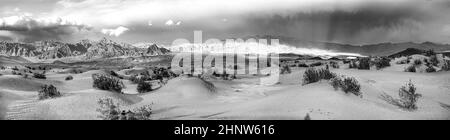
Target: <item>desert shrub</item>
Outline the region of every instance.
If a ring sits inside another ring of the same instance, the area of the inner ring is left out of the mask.
[[[55,86],[51,85],[45,85],[41,87],[41,90],[39,90],[38,95],[38,99],[41,100],[52,98],[60,97],[61,95],[61,94],[57,89]]]
[[[332,61],[331,60],[330,64],[332,68],[339,69],[340,67],[338,62]]]
[[[342,90],[346,93],[352,93],[357,96],[360,96],[361,94],[360,90],[361,88],[360,84],[359,83],[355,78],[351,77],[346,77],[341,84],[341,86]]]
[[[336,77],[336,74],[332,72],[328,69],[322,69],[316,70],[315,68],[311,68],[306,70],[303,76],[303,85],[311,84],[312,83],[319,82],[321,80],[329,80]]]
[[[438,71],[432,66],[428,66],[426,70],[427,73],[432,73]]]
[[[111,71],[109,72],[111,76],[116,77],[120,79],[125,79],[123,77],[118,74],[114,71]]]
[[[419,66],[422,65],[422,61],[419,59],[417,59],[413,61],[413,65],[415,66]]]
[[[1,71],[2,70],[5,70],[7,68],[3,66],[0,66]]]
[[[445,60],[443,65],[442,68],[443,71],[450,71],[450,60]]]
[[[400,104],[401,102],[403,108],[409,110],[415,110],[419,107],[417,107],[417,103],[418,99],[422,97],[422,95],[418,93],[417,94],[417,89],[414,84],[413,84],[411,80],[410,82],[406,84],[406,86],[401,87],[399,91],[400,100]]]
[[[139,93],[144,93],[148,92],[153,91],[152,86],[153,85],[144,81],[140,81],[142,82],[138,83],[137,90]]]
[[[34,73],[33,77],[37,79],[46,79],[46,75],[45,74],[35,73]]]
[[[292,72],[289,66],[287,65],[285,65],[281,67],[280,75],[281,74],[290,74]]]
[[[303,85],[307,85],[308,84],[318,82],[320,81],[320,76],[318,71],[314,68],[310,68],[306,70],[303,76]]]
[[[349,68],[352,69],[359,67],[358,66],[356,62],[357,61],[352,60],[349,64]]]
[[[335,90],[339,90],[339,89],[341,86],[342,82],[342,78],[340,77],[336,77],[332,79],[331,78],[330,83]]]
[[[139,75],[135,74],[131,76],[130,76],[129,80],[134,84],[138,84],[142,82],[149,81],[151,81],[157,78],[155,77],[154,79],[152,76],[148,75]]]
[[[121,92],[124,87],[125,87],[122,81],[119,79],[115,77],[111,76],[95,74],[91,76],[92,77],[94,81],[93,83],[93,87],[102,90],[106,90],[118,92]]]
[[[311,118],[309,114],[307,114],[304,119],[305,120],[311,120]]]
[[[433,49],[429,49],[431,50],[427,50],[425,53],[425,56],[431,57],[430,56],[436,55],[436,53]]]
[[[17,75],[17,72],[16,71],[12,71],[11,74],[13,75]]]
[[[405,72],[410,72],[415,73],[416,71],[416,67],[413,65],[409,66],[405,69]]]
[[[320,79],[329,80],[336,77],[336,74],[332,73],[329,69],[320,69],[319,71],[318,69],[319,77]]]
[[[29,78],[28,74],[23,74],[23,78],[27,79],[28,78]]]
[[[430,63],[434,66],[438,66],[439,62],[439,61],[436,55],[432,55],[431,57],[430,55]]]
[[[348,77],[343,76],[339,77],[336,77],[332,79],[331,80],[330,85],[332,85],[335,90],[339,90],[340,89],[346,93],[351,93],[357,96],[361,96],[362,95],[361,91],[361,87],[359,83],[355,78],[352,77]]]
[[[98,117],[104,120],[151,120],[152,110],[150,106],[149,105],[134,109],[133,111],[127,110],[129,111],[123,110],[120,108],[120,104],[116,103],[110,98],[103,98],[98,100],[98,103],[100,107],[96,110],[101,114]]]
[[[16,65],[13,69],[12,67],[12,70],[17,71],[19,71],[18,67]]]
[[[308,66],[313,67],[322,66],[324,64],[321,62],[316,62],[311,64]]]
[[[73,76],[70,76],[70,75],[66,77],[65,80],[68,81],[73,80]]]
[[[358,69],[363,70],[370,70],[370,58],[363,58],[359,60],[359,64],[357,66]]]
[[[348,64],[352,61],[348,60],[343,60],[344,65],[345,64]]]
[[[310,66],[304,63],[300,63],[299,62],[298,67],[308,67]]]
[[[380,58],[378,58],[374,61],[372,62],[376,67],[378,70],[391,66],[390,61],[391,63],[391,59],[384,57]]]

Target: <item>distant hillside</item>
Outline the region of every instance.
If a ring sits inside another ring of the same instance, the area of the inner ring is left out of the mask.
[[[428,50],[432,49],[439,52],[446,51],[450,51],[450,45],[446,44],[439,44],[430,42],[418,43],[407,42],[403,43],[385,43],[365,45],[359,46],[361,45],[354,45],[334,43],[309,41],[298,39],[290,37],[278,36],[272,36],[268,35],[262,36],[250,36],[242,38],[247,39],[251,38],[258,39],[268,39],[266,40],[275,39],[279,39],[281,44],[292,46],[299,48],[314,48],[332,51],[338,52],[351,53],[356,53],[367,56],[388,56],[407,49],[411,48],[423,50]]]
[[[0,55],[0,65],[18,64],[29,63],[31,62],[19,56],[6,56]]]
[[[74,56],[83,56],[87,59],[98,58],[104,58],[124,56],[148,56],[163,55],[171,52],[166,49],[161,48],[157,45],[153,44],[144,48],[140,47],[136,47],[132,45],[124,43],[118,43],[105,38],[99,41],[83,40],[74,44],[58,42],[56,41],[43,41],[32,43],[3,42],[0,42],[0,54],[8,56],[35,57],[42,59],[55,59]]]
[[[425,53],[425,51],[420,49],[410,48],[409,48],[405,50],[391,55],[388,57],[395,58],[406,56],[409,56],[417,54],[421,54]]]

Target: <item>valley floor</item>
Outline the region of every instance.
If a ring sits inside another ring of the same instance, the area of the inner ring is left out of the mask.
[[[91,75],[97,73],[103,73],[103,71],[92,70],[81,74],[72,74],[74,80],[64,81],[68,74],[57,73],[58,69],[47,73],[47,80],[24,79],[18,76],[6,75],[0,76],[0,119],[29,119],[96,120],[100,114],[95,110],[99,107],[97,103],[98,99],[106,97],[113,98],[125,107],[131,109],[147,105],[152,105],[153,111],[153,119],[162,120],[189,120],[193,119],[212,120],[230,119],[235,120],[303,120],[308,113],[313,120],[406,120],[450,120],[450,72],[429,73],[409,73],[397,71],[400,67],[395,66],[379,71],[373,70],[369,71],[344,69],[331,69],[334,73],[355,77],[361,85],[363,97],[358,97],[334,90],[327,81],[302,86],[301,82],[305,68],[293,68],[291,74],[282,75],[279,84],[271,86],[259,85],[259,78],[253,77],[240,77],[232,81],[226,81],[213,79],[207,80],[214,84],[215,88],[210,86],[200,79],[196,78],[181,77],[170,80],[167,85],[155,91],[143,94],[138,94],[135,85],[125,79],[125,96],[106,91],[97,90],[93,88]],[[405,85],[409,80],[413,81],[422,97],[418,103],[419,109],[415,111],[405,111],[385,101],[381,96],[386,94],[398,99],[398,91],[400,87]],[[37,101],[37,91],[40,85],[52,83],[65,95],[59,98]]]

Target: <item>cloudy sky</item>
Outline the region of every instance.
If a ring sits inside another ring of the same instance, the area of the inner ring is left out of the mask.
[[[131,43],[150,42],[169,44],[174,40],[180,38],[192,39],[194,30],[201,30],[205,38],[217,38],[221,39],[241,37],[255,35],[271,35],[292,37],[305,40],[320,41],[354,44],[363,44],[387,42],[418,42],[431,41],[441,43],[450,43],[450,0],[0,0],[0,40],[31,41],[52,39],[73,42],[84,39],[98,39],[104,37],[119,41]]]

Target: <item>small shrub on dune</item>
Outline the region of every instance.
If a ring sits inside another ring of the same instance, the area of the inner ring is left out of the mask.
[[[336,77],[336,74],[332,73],[329,69],[320,69],[319,71],[319,75],[320,79],[329,80]]]
[[[391,59],[383,57],[381,58],[379,58],[374,61],[373,62],[377,69],[379,70],[384,68],[389,67],[391,66],[390,61],[391,63]]]
[[[5,70],[6,68],[7,67],[1,66],[0,65],[0,70]]]
[[[100,114],[101,115],[97,116],[103,120],[151,120],[152,112],[151,106],[149,105],[144,106],[137,108],[132,111],[128,110],[129,111],[123,110],[122,110],[119,104],[115,103],[114,102],[111,98],[103,98],[98,100],[98,104],[101,106],[97,110]]]
[[[332,79],[331,80],[330,84],[335,90],[339,90],[340,89],[346,93],[351,93],[357,96],[361,96],[362,95],[361,91],[361,87],[359,83],[356,79],[352,77],[347,77],[343,76],[341,77],[336,77]]]
[[[16,65],[13,69],[12,67],[12,70],[17,71],[19,71],[18,67]]]
[[[315,68],[311,68],[306,70],[303,76],[303,85],[305,85],[318,82],[321,80],[329,80],[336,77],[336,74],[332,72],[328,69],[322,69],[316,70]]]
[[[438,71],[432,66],[428,66],[426,70],[427,73],[432,73]]]
[[[46,79],[46,78],[45,74],[35,73],[34,73],[33,77],[37,79]]]
[[[439,65],[439,61],[437,57],[437,55],[433,55],[431,56],[430,57],[430,63],[434,66],[438,66]]]
[[[370,58],[363,58],[359,60],[359,64],[358,64],[357,68],[361,70],[370,70]]]
[[[431,57],[430,56],[436,55],[436,53],[433,49],[429,49],[431,50],[427,50],[425,53],[425,56]]]
[[[114,77],[116,77],[120,79],[123,79],[123,77],[118,74],[114,71],[110,71],[110,75]]]
[[[307,85],[308,84],[318,82],[320,81],[320,76],[318,71],[314,68],[310,68],[306,70],[303,76],[303,85]]]
[[[413,65],[409,66],[405,69],[405,72],[410,72],[415,73],[416,71],[416,67]]]
[[[68,76],[64,79],[67,81],[73,80],[73,76]]]
[[[152,86],[151,84],[144,81],[142,81],[138,84],[137,89],[137,91],[140,93],[144,93],[148,92],[153,91]]]
[[[111,76],[95,74],[91,76],[92,77],[94,81],[93,83],[93,87],[102,90],[106,90],[113,91],[121,93],[122,89],[125,87],[122,81],[119,79],[115,77]]]
[[[305,67],[306,68],[310,66],[304,63],[300,63],[299,65],[298,63],[298,67]]]
[[[332,61],[330,63],[331,67],[335,69],[339,69],[340,67],[338,62]]]
[[[289,66],[287,65],[285,65],[281,67],[280,75],[281,74],[290,74],[292,72]]]
[[[445,60],[443,65],[442,68],[443,71],[450,71],[450,60]]]
[[[358,67],[357,63],[355,62],[357,61],[352,60],[349,64],[349,69],[354,69]]]
[[[346,77],[343,81],[343,83],[341,85],[342,90],[346,93],[352,93],[357,96],[360,96],[361,94],[360,89],[361,91],[361,87],[359,83],[355,78],[351,77]]]
[[[57,89],[55,86],[51,85],[45,85],[41,87],[41,89],[38,94],[38,99],[41,100],[52,98],[60,97],[61,95],[61,94]]]
[[[316,62],[311,64],[310,63],[310,67],[315,67],[322,66],[324,64],[321,62]]]
[[[414,60],[413,64],[415,65],[413,66],[418,66],[422,65],[422,61],[420,59],[416,59],[417,60]]]
[[[417,94],[417,89],[414,84],[413,84],[411,80],[410,82],[406,84],[406,86],[401,87],[399,91],[400,101],[401,105],[402,103],[402,108],[409,110],[415,110],[418,108],[417,105],[418,99],[422,97],[422,95],[418,93]]]

